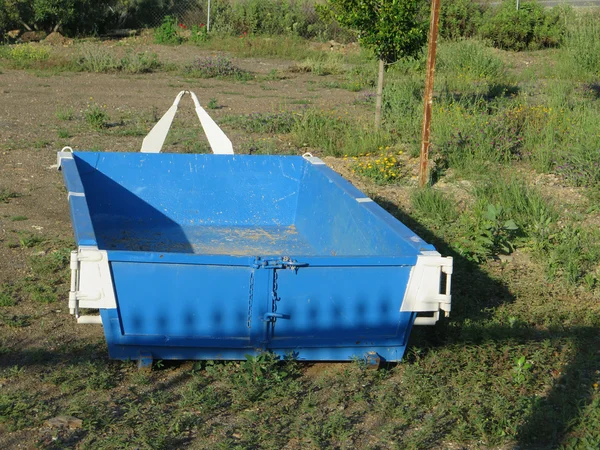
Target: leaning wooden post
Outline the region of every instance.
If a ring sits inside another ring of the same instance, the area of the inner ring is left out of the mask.
[[[420,155],[420,163],[419,182],[421,187],[425,186],[428,180],[428,161],[430,130],[430,125],[432,113],[432,107],[434,80],[436,54],[440,5],[440,0],[432,0],[428,48],[427,67],[424,101],[424,111],[422,131],[422,141]]]

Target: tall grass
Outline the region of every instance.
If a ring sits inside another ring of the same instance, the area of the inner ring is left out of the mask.
[[[74,69],[89,72],[101,73],[122,72],[134,74],[141,73],[147,73],[156,71],[162,68],[162,64],[158,59],[157,54],[145,52],[139,53],[127,52],[123,57],[119,58],[112,52],[99,45],[89,44],[84,44],[79,46],[77,54],[73,60]]]
[[[565,76],[573,77],[574,75],[584,79],[597,79],[600,75],[600,13],[596,12],[589,12],[573,18],[565,37],[560,67]]]
[[[306,110],[299,117],[292,131],[295,143],[301,147],[307,147],[321,150],[324,155],[338,156],[347,155],[352,156],[375,151],[380,147],[388,146],[392,137],[387,133],[374,131],[371,126],[366,126],[352,119],[344,118],[333,113],[311,110]]]

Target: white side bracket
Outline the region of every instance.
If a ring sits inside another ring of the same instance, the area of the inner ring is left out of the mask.
[[[425,251],[418,256],[416,265],[412,268],[403,302],[400,311],[405,312],[433,313],[432,317],[416,317],[414,325],[433,325],[439,320],[439,310],[444,311],[446,318],[451,310],[451,278],[453,267],[453,261],[451,257],[443,257],[436,251]]]
[[[114,287],[109,265],[107,251],[99,250],[95,247],[79,247],[78,251],[72,251],[70,263],[71,275],[71,285],[69,295],[69,307],[70,313],[76,316],[78,323],[102,323],[99,316],[80,316],[80,309],[100,309],[108,308],[113,309],[117,307],[114,291]]]
[[[143,140],[141,152],[148,153],[159,153],[161,150],[170,128],[182,97],[187,93],[189,93],[195,105],[196,113],[214,154],[234,154],[233,150],[232,143],[222,130],[201,106],[195,93],[188,91],[181,91],[177,96],[173,104],[162,117]]]

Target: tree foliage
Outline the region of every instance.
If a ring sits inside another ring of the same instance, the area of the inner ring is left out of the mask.
[[[95,0],[0,0],[0,34],[11,28],[20,28],[24,26],[37,30],[52,31],[57,27],[67,34],[92,33],[99,31],[107,20],[112,18],[114,7],[118,0],[99,1]]]
[[[326,4],[319,8],[320,12],[333,18],[341,25],[358,31],[358,38],[360,43],[373,51],[378,58],[388,63],[392,63],[404,57],[413,57],[419,54],[427,38],[427,2],[422,0],[327,0]]]

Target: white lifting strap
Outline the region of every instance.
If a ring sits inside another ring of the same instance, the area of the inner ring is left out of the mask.
[[[185,93],[189,93],[195,105],[195,109],[210,146],[214,154],[234,154],[233,150],[232,143],[222,130],[201,106],[195,93],[188,91],[181,91],[177,96],[173,104],[143,140],[141,152],[148,153],[159,153],[161,150],[178,108],[179,102]]]

